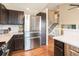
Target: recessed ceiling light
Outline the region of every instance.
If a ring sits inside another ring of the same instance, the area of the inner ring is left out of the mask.
[[[26,10],[30,10],[30,8],[26,8]]]
[[[77,8],[78,9],[79,11],[79,8]]]

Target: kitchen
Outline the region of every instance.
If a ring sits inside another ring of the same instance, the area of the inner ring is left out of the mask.
[[[79,35],[78,36],[79,32],[79,22],[78,24],[79,15],[78,17],[79,12],[78,7],[79,9],[79,4],[64,4],[66,3],[62,4],[61,2],[61,4],[57,3],[36,3],[38,4],[32,3],[34,4],[30,3],[0,3],[0,56],[79,56],[79,39],[78,41]]]
[[[9,56],[7,55],[11,56],[14,55],[14,52],[22,50],[22,51],[26,51],[38,48],[42,46],[42,45],[46,45],[46,31],[45,33],[46,29],[46,14],[44,12],[40,12],[40,11],[37,13],[36,12],[38,11],[33,12],[37,14],[36,15],[29,15],[27,12],[28,12],[30,7],[28,8],[27,9],[26,6],[28,7],[28,5],[31,5],[29,4],[21,4],[13,3],[15,4],[3,3],[5,4],[1,3],[0,4],[0,55],[3,56]],[[24,8],[25,8],[26,12],[27,11],[25,15],[25,11],[22,9],[17,8],[16,9],[17,5],[19,8],[19,4],[21,7],[22,8],[24,7],[22,6],[26,5]],[[42,4],[38,4],[40,8],[41,5]],[[33,4],[31,4],[33,6],[33,5],[35,6],[34,9],[36,6]],[[43,4],[44,6],[47,4]],[[12,8],[14,7],[15,5],[15,8]],[[41,9],[43,8],[42,6]],[[30,54],[32,54],[31,52]]]
[[[0,55],[3,55],[4,56],[9,54],[9,51],[14,50],[23,49],[23,35],[24,37],[23,28],[23,24],[24,12],[22,11],[8,10],[10,9],[7,10],[5,6],[2,4],[0,4],[0,38],[1,36],[0,41],[0,48],[1,46],[0,51],[1,51]],[[19,39],[19,40],[18,41],[18,39]],[[15,40],[16,40],[16,41],[15,42]],[[17,42],[18,42],[18,43],[17,44]],[[18,44],[19,44],[19,45],[18,46]],[[2,50],[3,50],[3,51],[2,52]]]

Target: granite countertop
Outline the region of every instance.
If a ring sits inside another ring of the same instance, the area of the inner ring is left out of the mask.
[[[60,35],[62,36],[53,37],[53,39],[58,40],[65,43],[72,45],[79,48],[79,35]]]
[[[23,34],[23,32],[12,32],[5,34],[1,34],[0,37],[0,42],[6,42],[7,43],[13,36],[14,35],[18,35],[16,34],[20,35],[18,34]]]

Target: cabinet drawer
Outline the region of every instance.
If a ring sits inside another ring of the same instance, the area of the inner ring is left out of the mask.
[[[14,38],[19,39],[23,39],[23,35],[14,35]]]
[[[75,51],[71,50],[69,52],[70,57],[71,56],[79,56],[79,53]]]
[[[64,43],[56,40],[54,40],[54,44],[59,47],[63,49],[64,47]]]
[[[33,37],[40,36],[40,33],[31,33],[30,36]]]
[[[69,49],[74,51],[79,52],[79,48],[69,45]]]
[[[54,56],[64,56],[64,50],[61,48],[57,46],[55,46],[54,49]]]

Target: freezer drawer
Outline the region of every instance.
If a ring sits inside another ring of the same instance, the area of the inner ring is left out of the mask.
[[[31,49],[40,47],[40,38],[33,38],[35,39],[31,39]]]
[[[30,33],[30,37],[35,37],[40,36],[40,33]]]

